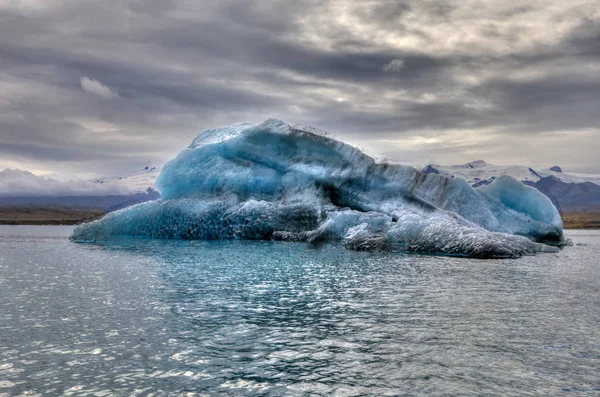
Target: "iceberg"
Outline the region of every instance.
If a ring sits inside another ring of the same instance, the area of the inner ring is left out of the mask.
[[[261,124],[243,123],[201,132],[191,144],[165,165],[155,183],[162,198],[111,213],[99,220],[78,226],[71,238],[77,242],[91,242],[123,237],[186,239],[252,239],[341,244],[353,250],[386,250],[483,258],[512,258],[544,252],[556,252],[565,242],[560,215],[550,200],[538,191],[509,177],[501,177],[485,188],[473,189],[466,180],[421,172],[412,167],[377,162],[356,148],[311,128],[292,126],[282,121],[270,119]]]

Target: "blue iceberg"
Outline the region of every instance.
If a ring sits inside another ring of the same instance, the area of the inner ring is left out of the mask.
[[[268,120],[260,124],[242,123],[201,132],[190,145],[165,165],[156,182],[162,198],[109,214],[99,220],[76,227],[72,239],[78,242],[91,242],[126,236],[133,237],[187,239],[262,239],[316,243],[324,242],[337,243],[356,250],[392,250],[483,258],[506,258],[555,251],[565,242],[560,214],[546,196],[510,177],[500,177],[484,188],[474,189],[464,180],[423,173],[412,167],[379,163],[358,149],[310,128],[293,127],[279,120]]]

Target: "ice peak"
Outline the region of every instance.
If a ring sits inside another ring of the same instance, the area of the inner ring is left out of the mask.
[[[198,133],[188,148],[196,148],[207,145],[222,142],[237,136],[245,130],[255,126],[255,124],[248,122],[241,122],[224,127],[212,129],[208,129]]]

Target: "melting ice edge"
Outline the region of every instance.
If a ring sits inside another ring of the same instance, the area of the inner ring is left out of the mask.
[[[77,242],[94,242],[126,236],[133,237],[187,239],[241,239],[339,243],[354,250],[392,250],[485,258],[508,258],[545,252],[556,252],[565,242],[560,215],[549,199],[541,193],[508,176],[499,177],[490,185],[474,190],[465,180],[421,173],[412,167],[379,163],[356,148],[308,128],[297,128],[278,120],[267,120],[261,124],[241,123],[200,133],[190,145],[165,165],[156,182],[162,199],[136,205],[107,215],[102,219],[78,226],[71,238]]]

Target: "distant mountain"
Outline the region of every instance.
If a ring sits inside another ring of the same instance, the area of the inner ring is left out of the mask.
[[[161,196],[156,190],[150,189],[145,192],[123,195],[123,194],[88,196],[16,196],[0,197],[0,206],[34,206],[38,207],[55,206],[64,206],[76,208],[91,209],[108,212],[127,207],[134,204],[157,199]]]
[[[553,176],[566,183],[576,183],[589,182],[600,185],[600,175],[575,173],[564,172],[559,166],[554,166],[549,169],[534,169],[528,166],[512,165],[506,166],[489,164],[482,160],[479,160],[460,165],[442,165],[430,164],[423,168],[421,172],[428,173],[434,173],[454,177],[461,177],[465,179],[473,186],[479,186],[491,183],[497,177],[503,175],[508,175],[513,177],[518,180],[525,182],[536,182],[546,177]]]
[[[159,198],[160,194],[154,189],[154,182],[161,170],[155,167],[147,166],[142,169],[120,175],[100,178],[92,180],[78,180],[64,181],[35,175],[30,172],[21,170],[6,170],[0,171],[0,206],[14,206],[42,208],[56,206],[90,209],[106,212],[117,210],[135,204]]]
[[[534,170],[532,167],[514,165],[510,166],[504,166],[489,164],[482,160],[477,160],[463,165],[440,165],[430,164],[423,168],[422,172],[429,174],[433,173],[456,178],[465,178],[474,188],[489,184],[502,175],[508,175],[528,185],[536,188],[550,198],[558,209],[562,212],[596,212],[600,206],[600,175],[572,173],[565,172],[558,166],[554,166],[549,169]]]
[[[565,212],[596,212],[600,206],[600,185],[591,182],[567,183],[554,176],[548,176],[532,184],[530,184],[550,198],[560,211]]]

